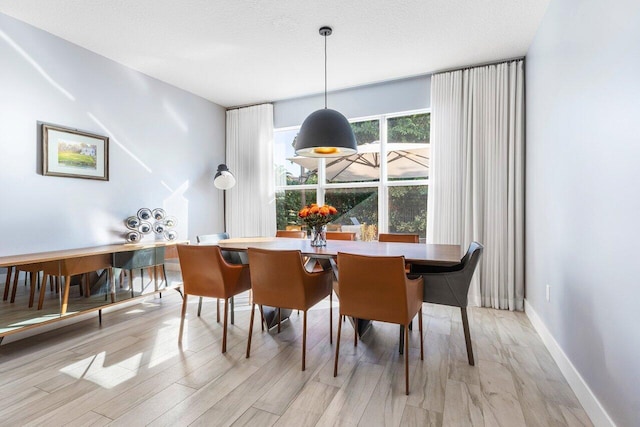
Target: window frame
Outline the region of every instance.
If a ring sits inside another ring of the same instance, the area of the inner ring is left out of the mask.
[[[404,180],[389,180],[387,176],[387,161],[380,162],[380,179],[377,181],[359,182],[327,183],[325,169],[326,159],[320,157],[318,168],[318,184],[310,184],[275,185],[275,192],[310,189],[316,189],[317,204],[325,204],[325,190],[332,189],[369,188],[378,188],[378,233],[388,233],[389,221],[389,196],[388,191],[389,187],[412,186],[427,186],[427,192],[431,178]],[[380,159],[387,159],[387,119],[422,114],[431,114],[431,108],[425,108],[384,114],[359,117],[348,119],[349,123],[378,120],[381,150]],[[274,133],[299,130],[301,126],[291,126],[274,129]],[[429,149],[432,141],[428,141]]]

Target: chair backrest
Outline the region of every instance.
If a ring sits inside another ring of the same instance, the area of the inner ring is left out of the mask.
[[[232,295],[241,270],[242,266],[234,266],[227,264],[224,260],[219,246],[211,245],[193,245],[181,244],[177,246],[185,293],[191,295],[225,298]]]
[[[465,278],[470,283],[478,264],[483,252],[484,246],[474,240],[470,245],[466,253],[462,259],[460,263],[461,267],[460,271],[462,271]],[[467,285],[468,290],[469,285]]]
[[[470,244],[466,254],[462,258],[459,263],[462,264],[462,270],[466,270],[470,273],[469,280],[471,280],[471,277],[475,271],[483,251],[484,251],[484,247],[479,243],[474,241]]]
[[[470,245],[465,255],[457,265],[432,272],[426,272],[421,274],[424,279],[424,301],[432,303],[449,305],[459,307],[466,307],[468,302],[468,292],[470,284],[482,254],[484,247],[479,243],[474,241]]]
[[[286,231],[301,231],[302,229],[302,225],[286,225],[285,228]]]
[[[340,224],[327,224],[327,231],[338,232],[342,231],[342,225]]]
[[[354,232],[331,231],[330,231],[326,231],[326,239],[329,240],[338,240],[355,241],[356,239],[356,233]]]
[[[229,234],[225,232],[217,233],[204,235],[200,235],[196,236],[197,242],[203,244],[218,244],[222,240],[229,239]],[[243,260],[243,255],[237,252],[222,250],[222,255],[225,260],[229,263],[234,264],[244,264],[247,262]]]
[[[300,238],[298,239],[306,238],[306,232],[301,230],[277,230],[276,235],[276,237],[293,238]]]
[[[419,243],[419,234],[399,233],[380,233],[378,236],[378,242],[391,242],[412,243]]]
[[[355,317],[402,324],[406,323],[409,311],[408,298],[406,286],[405,261],[403,256],[392,257],[366,256],[343,253],[338,253],[340,313]]]
[[[249,261],[251,273],[253,299],[255,303],[285,308],[297,308],[304,305],[305,298],[303,285],[304,275],[303,259],[300,251],[294,250],[269,250],[253,248],[248,248]]]
[[[228,233],[224,232],[222,233],[216,233],[212,234],[200,235],[196,236],[197,242],[199,243],[216,244],[220,242],[222,240],[229,239],[229,237]]]

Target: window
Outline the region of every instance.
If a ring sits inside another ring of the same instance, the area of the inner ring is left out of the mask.
[[[274,157],[276,176],[277,229],[302,223],[297,216],[298,209],[308,203],[331,204],[338,209],[339,215],[333,222],[334,227],[350,231],[357,229],[359,238],[366,240],[377,239],[378,232],[419,233],[422,239],[426,238],[426,222],[430,147],[429,143],[430,125],[430,114],[427,110],[363,118],[350,121],[358,144],[358,154],[343,158],[316,159],[296,157],[294,151],[295,141],[299,128],[275,129]]]

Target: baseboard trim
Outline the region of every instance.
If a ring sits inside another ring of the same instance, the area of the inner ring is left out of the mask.
[[[599,401],[593,393],[590,388],[557,342],[544,323],[525,298],[525,312],[537,332],[575,394],[595,427],[615,427],[615,424]]]

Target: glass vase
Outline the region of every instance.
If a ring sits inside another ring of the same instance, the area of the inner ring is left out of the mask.
[[[319,225],[311,228],[311,240],[310,245],[313,247],[321,247],[326,246],[326,225]]]

